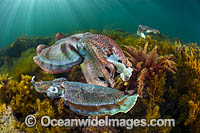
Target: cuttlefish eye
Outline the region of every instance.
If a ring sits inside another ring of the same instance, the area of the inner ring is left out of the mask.
[[[58,88],[54,86],[52,86],[49,88],[49,92],[52,93],[58,93]]]

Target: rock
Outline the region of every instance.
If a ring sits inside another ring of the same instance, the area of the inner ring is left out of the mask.
[[[34,37],[30,38],[25,36],[21,36],[23,37],[20,37],[13,43],[7,48],[4,50],[5,51],[1,53],[4,54],[0,56],[18,57],[22,55],[20,54],[24,51],[25,51],[30,48],[35,47],[39,44],[49,44],[49,42],[53,39],[50,37]]]

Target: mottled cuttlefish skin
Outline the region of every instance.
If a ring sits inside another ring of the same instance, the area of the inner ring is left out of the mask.
[[[46,72],[48,73],[55,74],[67,72],[71,69],[72,66],[80,64],[83,60],[78,51],[77,44],[77,42],[85,35],[83,34],[76,34],[69,37],[56,41],[57,42],[53,45],[49,47],[46,45],[39,45],[37,48],[37,56],[33,57],[35,58],[33,59],[36,64]]]
[[[105,79],[103,80],[108,81],[108,84],[104,86],[106,86],[110,85],[112,88],[114,85],[115,70],[115,66],[117,67],[120,65],[116,66],[114,62],[118,62],[122,64],[124,64],[124,66],[130,69],[130,64],[123,53],[119,46],[111,39],[108,37],[104,35],[96,34],[90,34],[90,35],[83,37],[80,41],[84,47],[85,50],[93,61],[96,67],[96,69],[102,73]],[[110,61],[107,59],[111,56],[114,56],[118,59],[116,60]],[[130,76],[129,74],[127,79],[129,79],[131,75]],[[85,79],[89,82],[91,81],[86,79]],[[119,71],[122,73],[123,73],[123,71]],[[91,76],[89,75],[85,77],[87,77]],[[82,70],[83,72],[84,74],[84,70]],[[83,75],[87,74],[89,73],[86,73]]]
[[[91,116],[109,115],[113,115],[118,113],[120,112],[127,113],[135,104],[137,100],[138,96],[138,94],[134,94],[128,95],[128,93],[123,92],[119,90],[107,87],[100,86],[87,84],[78,82],[72,82],[66,81],[62,83],[61,87],[65,88],[64,97],[66,105],[70,106],[70,109],[74,112],[82,115]]]
[[[80,65],[82,72],[83,73],[86,80],[88,84],[98,85],[107,87],[108,86],[108,82],[101,79],[104,79],[104,77],[102,73],[101,72],[100,70],[99,72],[96,65],[90,57],[85,57],[83,63]]]
[[[79,114],[87,116],[95,116],[108,115],[112,115],[116,114],[120,112],[127,113],[135,104],[139,95],[138,94],[134,94],[131,92],[125,92],[115,89],[107,87],[100,86],[77,82],[71,82],[64,78],[60,78],[52,81],[44,81],[38,82],[32,81],[34,86],[36,87],[39,92],[46,93],[48,97],[53,98],[51,99],[64,97],[65,103],[68,107],[69,106],[72,111]],[[43,84],[47,84],[46,86]]]
[[[32,83],[38,93],[46,93],[48,97],[53,98],[51,99],[57,98],[64,97],[65,101],[65,104],[69,106],[71,110],[79,114],[84,115],[90,116],[101,115],[113,115],[122,112],[126,113],[134,106],[136,102],[139,95],[137,94],[133,94],[133,91],[121,91],[113,88],[115,84],[114,81],[116,71],[119,74],[123,81],[128,81],[132,74],[131,64],[125,56],[120,48],[113,40],[106,36],[98,34],[93,34],[88,32],[86,33],[74,34],[74,35],[67,37],[60,33],[56,35],[56,40],[55,44],[49,47],[49,46],[42,44],[37,47],[37,56],[34,57],[34,62],[47,73],[55,74],[67,72],[75,65],[80,65],[85,78],[88,83],[71,82],[64,78],[59,78],[52,81],[45,81],[35,82],[33,77]]]
[[[108,86],[114,87],[115,83],[114,82],[115,72],[119,72],[123,81],[128,81],[131,76],[132,72],[132,68],[130,68],[130,63],[123,53],[119,46],[111,39],[104,35],[94,34],[87,32],[85,33],[81,33],[77,34],[64,38],[65,36],[60,33],[56,34],[56,38],[62,38],[62,39],[55,42],[55,44],[49,47],[49,46],[42,44],[37,47],[37,56],[34,57],[34,62],[47,73],[56,74],[67,72],[75,65],[81,64],[81,68],[83,73],[86,80],[89,84],[99,85],[107,87]]]

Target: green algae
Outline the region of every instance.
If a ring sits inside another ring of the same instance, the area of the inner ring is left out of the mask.
[[[73,67],[71,71],[67,74],[53,76],[45,73],[41,70],[33,63],[32,58],[35,54],[35,45],[21,52],[20,57],[5,56],[1,56],[3,63],[0,68],[1,74],[10,73],[8,74],[14,78],[11,78],[7,75],[0,75],[0,100],[1,105],[5,103],[11,107],[18,122],[14,124],[15,128],[21,131],[34,132],[48,132],[71,131],[102,131],[106,132],[113,131],[146,132],[173,132],[177,131],[182,132],[198,132],[200,129],[200,79],[200,49],[198,45],[194,44],[188,44],[184,45],[179,42],[170,39],[164,36],[158,37],[147,36],[145,40],[134,35],[124,32],[103,30],[105,31],[98,31],[92,30],[89,32],[104,34],[112,38],[121,46],[123,45],[135,47],[139,46],[143,48],[148,41],[148,46],[147,51],[151,51],[157,45],[157,51],[160,56],[170,55],[173,54],[172,59],[176,64],[177,70],[175,74],[168,72],[163,73],[159,75],[152,75],[149,79],[144,81],[145,91],[143,92],[144,96],[138,100],[134,108],[125,114],[118,114],[111,117],[114,118],[121,118],[125,119],[130,118],[146,118],[148,121],[153,118],[157,119],[162,118],[175,119],[176,123],[175,127],[137,127],[131,130],[124,128],[106,127],[102,128],[96,127],[65,127],[61,128],[57,127],[51,127],[43,128],[39,122],[34,128],[28,128],[24,123],[25,116],[29,114],[34,114],[39,121],[42,115],[48,115],[54,118],[86,118],[83,116],[77,115],[68,109],[64,104],[64,99],[57,99],[53,101],[43,94],[40,94],[35,91],[31,83],[31,76],[27,76],[30,75],[35,76],[39,79],[44,80],[53,80],[55,77],[64,76],[71,81],[85,82],[82,74],[79,66]],[[117,83],[115,88],[124,90],[128,86],[128,82],[123,82],[118,76],[116,79]],[[50,40],[47,44],[51,45],[54,41]],[[134,80],[137,82],[138,74]]]

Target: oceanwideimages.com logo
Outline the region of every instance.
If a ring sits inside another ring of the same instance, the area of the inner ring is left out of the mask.
[[[175,120],[173,119],[151,119],[149,123],[148,124],[146,119],[109,119],[106,115],[104,119],[101,118],[100,120],[97,116],[95,117],[90,117],[90,116],[86,119],[52,119],[48,116],[43,116],[42,118],[41,116],[40,122],[43,127],[47,127],[51,126],[56,127],[56,126],[61,127],[80,127],[84,126],[84,127],[88,126],[99,127],[109,126],[116,127],[125,127],[128,129],[132,129],[135,127],[140,127],[138,126],[145,127],[156,127],[156,126],[160,127],[165,126],[174,127],[175,125]],[[25,118],[25,122],[26,126],[30,127],[34,127],[36,125],[37,121],[34,115],[29,115]]]

